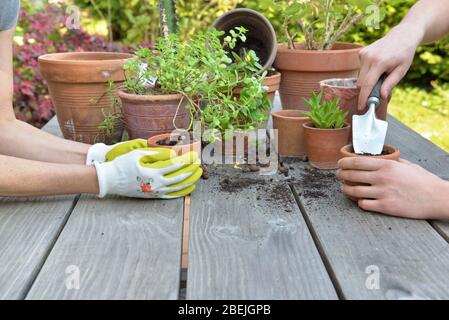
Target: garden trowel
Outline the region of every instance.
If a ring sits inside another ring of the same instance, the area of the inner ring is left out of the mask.
[[[355,153],[360,154],[380,155],[382,153],[387,131],[388,126],[387,122],[376,118],[376,110],[380,104],[380,94],[382,85],[386,75],[382,75],[369,96],[367,104],[368,104],[368,112],[364,115],[353,115],[353,147]]]

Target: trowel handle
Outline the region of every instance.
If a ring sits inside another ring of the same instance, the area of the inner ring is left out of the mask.
[[[368,98],[368,107],[372,104],[374,104],[376,107],[379,106],[381,98],[381,88],[386,77],[386,74],[384,73],[377,82],[371,93]]]

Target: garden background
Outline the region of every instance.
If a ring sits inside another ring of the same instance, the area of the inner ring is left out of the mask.
[[[159,33],[158,0],[21,0],[22,6],[15,42],[15,69],[14,106],[17,117],[38,127],[42,126],[55,114],[44,82],[38,71],[37,60],[38,56],[45,53],[65,51],[119,51],[132,52],[137,46],[150,46]],[[447,151],[449,151],[449,131],[447,127],[449,123],[449,37],[433,45],[419,47],[412,67],[407,76],[394,91],[392,100],[389,106],[389,112],[406,124]],[[272,0],[177,0],[177,6],[181,35],[186,36],[198,30],[206,30],[217,17],[227,11],[237,7],[245,7],[257,10],[270,19],[277,32],[280,41],[284,41],[281,29],[282,20],[272,4]],[[391,27],[398,24],[407,11],[416,1],[412,0],[386,0],[382,9],[382,21],[379,29],[366,28],[362,25],[355,27],[343,40],[367,45],[385,35]],[[71,5],[77,5],[80,13],[80,29],[70,29],[66,27],[67,17],[77,16]]]

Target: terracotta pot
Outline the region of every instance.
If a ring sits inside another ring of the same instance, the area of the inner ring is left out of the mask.
[[[188,111],[186,107],[187,102],[185,99],[181,102],[182,96],[178,94],[160,95],[141,95],[129,94],[119,89],[118,94],[122,102],[125,118],[126,128],[131,139],[142,138],[147,139],[160,134],[170,133],[176,129],[184,129],[188,127],[190,120]],[[175,117],[175,115],[177,120],[173,121]]]
[[[268,94],[268,98],[272,101],[270,102],[274,103],[275,95],[276,91],[278,91],[280,86],[281,78],[281,73],[277,71],[269,71],[267,75],[264,79],[264,83],[268,88],[267,92]]]
[[[58,53],[39,56],[39,66],[42,74],[48,85],[51,98],[55,108],[59,124],[65,138],[91,144],[99,142],[109,143],[120,140],[124,127],[123,123],[116,123],[116,129],[113,137],[106,137],[98,128],[104,119],[104,113],[110,110],[112,102],[110,95],[106,94],[108,89],[108,82],[112,81],[119,86],[125,79],[123,66],[127,59],[134,56],[130,54],[98,52],[76,52],[72,53]]]
[[[320,87],[323,92],[323,98],[326,100],[332,100],[336,98],[340,98],[340,108],[344,111],[348,111],[347,122],[352,125],[352,115],[359,115],[364,114],[369,110],[367,108],[361,111],[357,109],[359,93],[361,89],[356,86],[357,80],[356,78],[347,78],[345,79],[330,79],[324,80],[320,82]],[[381,119],[386,120],[387,112],[387,102],[383,100],[377,111],[377,116]]]
[[[384,146],[383,150],[389,152],[389,154],[380,155],[374,156],[368,156],[370,157],[382,159],[398,161],[400,157],[400,151],[398,148],[391,146]],[[368,155],[361,155],[354,153],[352,143],[341,148],[340,152],[342,158],[349,157],[364,157]],[[349,181],[344,181],[345,184],[352,186],[361,186],[365,185],[366,186],[370,184],[361,183],[357,183]],[[360,199],[358,198],[347,196],[350,200],[357,201]]]
[[[310,165],[315,168],[328,170],[331,169],[337,169],[338,165],[338,160],[342,157],[340,149],[348,143],[351,125],[347,124],[342,128],[336,129],[320,129],[313,126],[312,122],[303,124],[304,130],[305,142]]]
[[[311,92],[320,90],[319,82],[324,79],[337,78],[347,78],[356,77],[360,67],[359,52],[362,46],[348,43],[337,43],[332,50],[321,51],[311,50],[304,50],[304,43],[298,43],[295,50],[288,49],[287,46],[280,44],[275,62],[275,66],[282,74],[282,79],[280,87],[280,92],[283,109],[292,109],[309,110],[303,100],[310,97]]]
[[[148,146],[151,147],[162,148],[166,148],[174,150],[179,156],[189,152],[194,151],[198,153],[198,155],[201,155],[201,140],[198,140],[188,144],[170,146],[162,145],[158,144],[158,142],[162,141],[168,138],[176,138],[180,136],[180,134],[163,134],[155,136],[154,136],[148,139]]]
[[[304,117],[302,111],[296,110],[283,110],[272,113],[273,119],[273,128],[278,130],[278,134],[277,153],[281,156],[305,158],[307,153],[304,136],[304,129],[303,124],[310,121],[309,117]]]
[[[223,31],[227,34],[232,29],[236,27],[245,27],[248,31],[246,34],[247,39],[244,43],[238,42],[236,47],[232,50],[238,53],[245,49],[248,51],[253,50],[259,58],[264,70],[270,69],[276,57],[277,47],[277,40],[275,31],[269,20],[260,13],[250,9],[241,8],[232,10],[224,14],[214,21],[213,26],[218,30]]]

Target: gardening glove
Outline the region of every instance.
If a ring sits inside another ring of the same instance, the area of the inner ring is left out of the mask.
[[[111,145],[107,145],[103,143],[98,143],[90,147],[88,151],[86,161],[86,165],[93,165],[95,161],[101,163],[111,161],[120,156],[130,152],[137,149],[148,148],[147,140],[143,139],[136,139]]]
[[[120,156],[109,162],[93,162],[96,168],[100,190],[99,197],[101,198],[109,194],[140,198],[156,198],[169,199],[182,197],[191,193],[195,188],[195,183],[202,176],[201,162],[196,152],[190,152],[175,158],[175,152],[169,149],[165,154],[165,158],[161,157],[161,153],[152,149],[145,150],[135,150]]]

